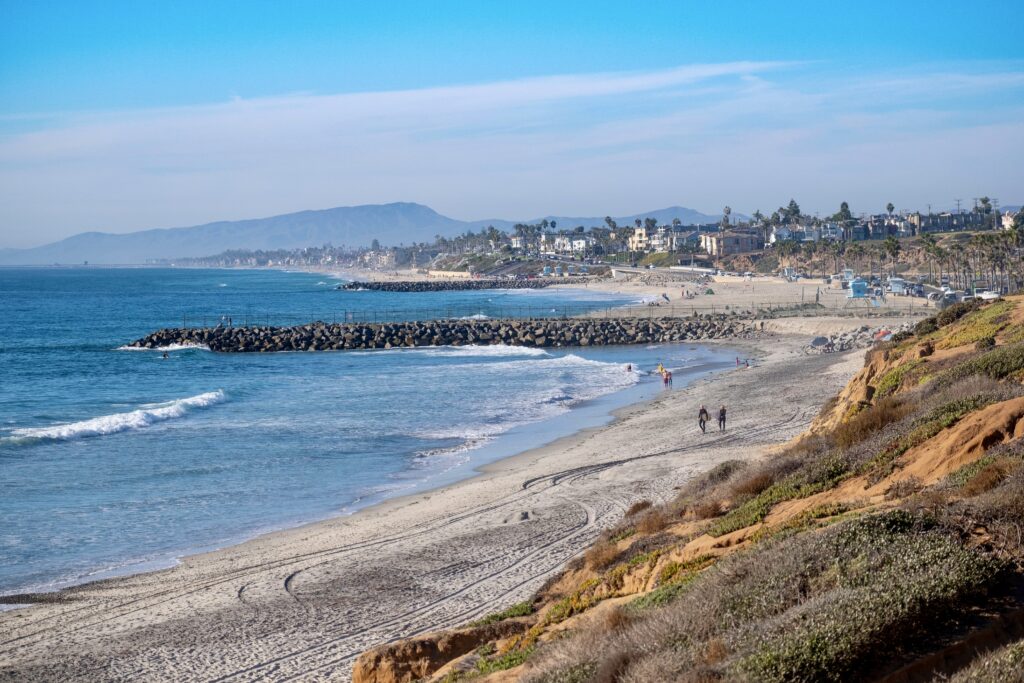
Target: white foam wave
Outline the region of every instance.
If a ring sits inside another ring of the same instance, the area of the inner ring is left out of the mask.
[[[107,415],[76,422],[43,427],[13,429],[10,436],[0,441],[20,441],[30,439],[62,441],[86,437],[107,435],[129,430],[141,429],[161,421],[182,417],[192,410],[220,403],[226,399],[224,391],[218,390],[126,412]]]
[[[425,347],[408,350],[423,355],[438,355],[446,357],[504,357],[511,356],[544,357],[551,355],[542,348],[498,344],[493,345],[480,345]]]
[[[181,344],[175,343],[165,346],[149,348],[143,347],[136,347],[125,345],[119,347],[115,350],[124,351],[161,351],[201,350],[210,351],[209,345],[201,344],[193,344],[195,343]]]
[[[483,373],[488,378],[501,376],[511,372],[523,372],[530,368],[549,373],[558,380],[547,388],[519,395],[506,395],[478,404],[473,412],[475,423],[440,426],[415,432],[416,437],[431,440],[457,441],[455,445],[420,452],[428,456],[450,456],[479,448],[509,430],[563,414],[583,402],[601,397],[635,384],[641,380],[637,372],[625,372],[623,365],[587,359],[573,354],[553,356],[544,352],[547,357],[534,360],[517,359],[477,366],[474,372]],[[449,366],[449,371],[463,366]],[[480,349],[487,349],[492,347],[474,347]]]
[[[476,314],[460,317],[459,320],[487,320],[491,318],[485,314],[481,312]]]

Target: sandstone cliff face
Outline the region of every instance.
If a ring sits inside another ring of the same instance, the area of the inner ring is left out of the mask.
[[[468,628],[436,633],[379,646],[360,655],[353,668],[352,677],[353,683],[411,683],[428,677],[449,662],[471,652],[482,644],[514,635],[525,631],[528,625],[524,621],[508,620],[475,628]]]

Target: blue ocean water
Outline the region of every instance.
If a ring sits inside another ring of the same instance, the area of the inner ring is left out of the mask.
[[[601,309],[630,302],[623,298],[585,290],[499,291],[406,294],[335,291],[336,281],[317,274],[274,271],[86,268],[7,269],[0,269],[0,593],[42,589],[164,565],[183,554],[235,542],[262,532],[349,511],[387,497],[468,477],[478,465],[604,420],[611,409],[663,388],[641,373],[624,371],[626,362],[648,370],[659,362],[678,369],[676,381],[728,365],[727,354],[689,345],[550,350],[503,347],[469,347],[333,353],[217,354],[198,349],[173,350],[165,360],[159,352],[122,350],[120,346],[162,326],[233,318],[233,322],[283,323],[361,317],[415,318],[439,314],[494,315],[523,311]]]

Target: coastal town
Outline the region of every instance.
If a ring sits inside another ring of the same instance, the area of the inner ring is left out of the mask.
[[[890,202],[883,213],[855,216],[845,201],[834,215],[824,218],[803,213],[795,199],[768,215],[756,210],[751,216],[738,215],[725,206],[718,223],[685,225],[677,218],[667,222],[645,217],[624,225],[607,216],[602,225],[566,227],[553,220],[516,224],[508,231],[491,226],[452,237],[436,236],[433,242],[382,246],[375,238],[369,246],[322,245],[286,250],[233,250],[212,256],[173,260],[165,264],[194,267],[290,267],[430,275],[449,278],[519,279],[537,277],[568,277],[609,274],[609,270],[686,268],[710,273],[832,278],[846,272],[846,282],[861,274],[871,283],[880,278],[910,276],[919,284],[1012,292],[1024,287],[1022,251],[1024,244],[1024,211],[1019,207],[998,208],[993,200],[982,196],[971,209],[944,212],[897,212]]]

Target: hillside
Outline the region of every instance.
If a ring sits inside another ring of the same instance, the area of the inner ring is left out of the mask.
[[[264,218],[234,221],[223,221],[188,227],[152,229],[122,234],[85,232],[51,244],[27,249],[0,249],[0,265],[26,265],[77,264],[87,261],[93,264],[140,264],[159,259],[209,256],[231,249],[293,249],[330,243],[336,246],[368,247],[375,238],[385,245],[394,245],[433,241],[436,235],[450,237],[470,230],[477,231],[489,225],[508,231],[518,221],[500,220],[462,221],[445,216],[424,205],[412,203],[392,203],[305,211]],[[620,224],[632,224],[636,218],[654,217],[661,223],[669,223],[676,217],[685,223],[718,221],[721,216],[711,216],[683,207],[672,207],[641,214],[616,218]],[[591,226],[604,225],[604,218],[548,217],[560,227]],[[541,218],[521,222],[540,223]]]
[[[748,680],[753,681],[891,680],[1024,681],[1024,535],[1024,296],[980,306],[959,304],[868,351],[862,370],[822,410],[808,432],[761,462],[727,461],[689,483],[666,505],[637,502],[617,525],[524,604],[496,605],[492,615],[456,630],[383,645],[360,656],[353,671],[356,683],[399,681],[525,681],[543,683]]]

